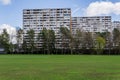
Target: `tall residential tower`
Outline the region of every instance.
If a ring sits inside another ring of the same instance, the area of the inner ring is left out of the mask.
[[[27,39],[27,34],[26,34],[28,30],[33,29],[35,32],[35,40],[37,40],[36,38],[37,38],[38,33],[40,33],[43,29],[44,28],[48,29],[53,30],[55,31],[56,39],[57,40],[59,40],[59,42],[57,42],[55,46],[57,47],[55,48],[60,48],[61,46],[61,39],[59,29],[60,31],[60,27],[67,27],[71,29],[71,9],[69,8],[60,8],[56,9],[24,9],[23,12],[23,25],[24,35],[23,35],[24,37],[22,38]],[[42,46],[42,42],[36,42],[38,41],[34,42],[36,43],[37,47],[41,47]]]

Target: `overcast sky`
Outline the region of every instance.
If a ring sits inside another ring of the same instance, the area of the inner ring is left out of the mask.
[[[107,15],[111,15],[113,18],[113,20],[120,20],[120,0],[98,0],[100,1],[96,0],[0,0],[0,25],[3,25],[4,24],[16,27],[17,26],[22,27],[22,10],[25,9],[32,9],[30,8],[34,9],[49,8],[71,8],[72,10],[72,16],[94,16]]]

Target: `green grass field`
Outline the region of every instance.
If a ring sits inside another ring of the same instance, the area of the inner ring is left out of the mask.
[[[74,56],[66,55],[45,55],[47,56],[43,55],[0,55],[0,80],[120,80],[120,56],[82,56],[72,55]]]

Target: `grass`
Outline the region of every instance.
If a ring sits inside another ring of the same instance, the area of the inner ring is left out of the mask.
[[[0,80],[120,80],[120,56],[90,56],[64,55],[27,55],[0,55]]]

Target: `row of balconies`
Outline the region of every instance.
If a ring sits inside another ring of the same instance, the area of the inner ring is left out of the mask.
[[[49,8],[45,8],[47,9],[24,9],[23,12],[27,11],[25,12],[34,11],[57,11],[55,10],[59,11],[63,10],[61,11],[66,10],[72,10],[69,8],[51,8],[53,9]]]
[[[32,14],[36,15],[40,14],[38,15],[44,15],[42,16],[48,15],[49,16],[51,14],[65,14],[63,13],[67,14],[65,13],[70,14],[72,12],[70,11],[62,11],[50,12],[41,12],[43,11],[40,12],[36,11],[38,12],[33,11],[35,12],[23,12],[24,15],[30,14],[28,15]]]

